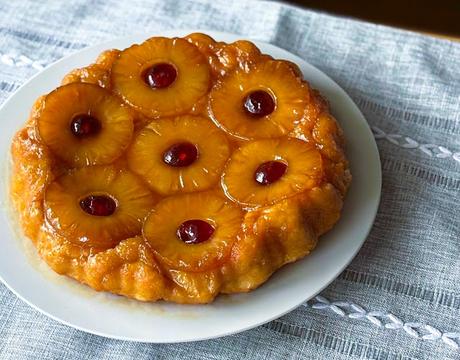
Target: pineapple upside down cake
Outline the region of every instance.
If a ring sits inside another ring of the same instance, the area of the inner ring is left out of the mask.
[[[251,42],[239,41],[227,44],[198,33],[181,38],[154,37],[126,49],[105,51],[89,66],[74,70],[64,77],[61,86],[36,100],[26,125],[15,135],[12,145],[13,167],[11,181],[11,197],[25,235],[32,240],[39,254],[55,272],[69,276],[99,291],[106,291],[145,301],[165,300],[180,303],[208,303],[220,293],[246,292],[264,283],[279,267],[308,255],[315,248],[319,236],[328,231],[339,219],[344,198],[351,180],[342,132],[321,95],[307,84],[296,64],[266,56]]]

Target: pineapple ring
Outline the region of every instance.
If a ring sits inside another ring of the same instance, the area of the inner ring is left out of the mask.
[[[288,134],[300,121],[310,100],[310,91],[308,85],[301,80],[290,65],[283,61],[269,60],[259,63],[255,66],[237,70],[225,77],[214,86],[210,94],[210,114],[215,124],[228,133],[238,138],[247,140],[254,139],[279,137]],[[260,90],[266,92],[272,97],[275,103],[275,109],[268,115],[255,119],[244,109],[243,104],[245,98],[248,94]]]
[[[109,164],[122,155],[131,141],[133,130],[133,117],[128,108],[108,91],[96,85],[83,83],[72,83],[58,88],[46,96],[41,110],[38,116],[38,131],[41,138],[54,154],[72,166],[79,167],[89,165]],[[101,128],[98,133],[82,138],[76,137],[71,130],[71,124],[73,117],[82,114],[87,114],[96,118]]]
[[[196,46],[183,39],[177,38],[171,39],[158,37],[154,37],[139,45],[134,45],[123,51],[113,65],[111,74],[114,91],[119,94],[122,98],[146,116],[151,117],[168,116],[181,114],[192,108],[198,100],[208,92],[210,81],[210,69],[205,57]],[[161,63],[173,64],[177,72],[177,76],[173,83],[166,88],[158,89],[152,89],[144,82],[143,73],[152,66]]]
[[[242,210],[214,192],[202,192],[169,197],[159,202],[144,223],[143,235],[158,258],[168,266],[172,268],[194,272],[208,270],[218,267],[230,254],[232,246],[238,235],[241,228],[242,218]],[[192,219],[202,219],[214,226],[214,232],[209,240],[196,244],[187,244],[180,240],[176,234],[177,230],[182,223]]]
[[[269,139],[251,142],[242,146],[234,152],[227,165],[222,177],[222,186],[227,196],[234,201],[244,205],[254,206],[267,205],[310,189],[319,184],[323,176],[322,159],[320,153],[310,145],[301,140],[293,138]],[[255,181],[254,174],[260,165],[271,161],[282,162],[287,165],[286,172],[275,182],[269,185],[261,185]]]
[[[131,170],[144,178],[154,191],[164,195],[186,192],[198,191],[207,189],[218,182],[226,162],[230,154],[230,147],[225,135],[206,118],[194,116],[181,116],[174,119],[162,119],[151,123],[137,134],[127,156],[129,166]],[[198,150],[198,157],[191,165],[183,167],[173,167],[166,164],[161,156],[170,146],[183,142],[188,142],[196,146]]]
[[[46,219],[51,228],[60,235],[65,236],[68,240],[78,244],[87,244],[93,246],[112,247],[122,240],[140,234],[142,222],[155,203],[155,198],[142,181],[129,171],[112,166],[93,166],[76,169],[58,178],[47,187],[44,198],[44,207]],[[115,211],[110,216],[94,216],[89,214],[82,209],[80,202],[83,198],[93,194],[98,195],[104,195],[113,198],[117,205]]]

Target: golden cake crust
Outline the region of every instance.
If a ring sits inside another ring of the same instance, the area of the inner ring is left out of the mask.
[[[281,196],[266,197],[262,205],[234,204],[224,196],[225,185],[218,180],[199,189],[223,197],[223,201],[239,208],[231,215],[241,219],[241,225],[233,233],[231,242],[225,243],[225,251],[216,255],[216,261],[207,259],[206,266],[179,266],[174,262],[164,260],[160,251],[139,231],[109,246],[96,243],[79,243],[66,238],[53,227],[44,204],[45,194],[51,183],[73,170],[73,165],[56,156],[40,135],[38,123],[45,107],[46,95],[36,100],[26,124],[14,137],[11,150],[13,161],[11,181],[11,197],[25,235],[32,240],[39,254],[55,272],[72,277],[98,291],[106,291],[145,301],[165,300],[180,303],[209,303],[220,293],[233,293],[249,291],[261,285],[280,267],[308,255],[315,248],[319,236],[331,229],[340,217],[343,200],[352,179],[345,154],[343,133],[330,112],[326,100],[304,80],[298,67],[291,62],[276,60],[262,53],[249,41],[237,41],[231,44],[215,41],[205,34],[189,34],[181,40],[189,43],[206,61],[209,71],[209,87],[205,95],[197,99],[192,107],[180,103],[180,116],[205,118],[213,127],[213,99],[207,100],[212,93],[232,81],[246,81],[248,70],[255,66],[280,69],[296,77],[296,84],[283,84],[300,88],[305,96],[292,112],[293,122],[270,130],[267,136],[275,136],[294,142],[299,141],[311,150],[312,160],[317,151],[319,164],[315,169],[315,175],[299,174],[309,178],[309,185]],[[96,85],[113,94],[117,93],[111,72],[115,61],[120,57],[120,50],[103,51],[94,64],[72,71],[64,77],[62,84],[87,83]],[[234,124],[219,124],[225,130],[218,135],[227,139],[226,151],[234,153],[243,147],[261,140],[254,139],[252,130],[241,127],[229,130]],[[157,114],[125,104],[134,124],[135,135],[141,132],[148,126],[159,126],[164,119],[157,120]],[[125,153],[110,162],[114,167],[127,168],[133,165]],[[174,194],[188,188],[172,190],[162,187],[163,196]],[[245,185],[234,181],[229,188],[237,189]],[[270,150],[256,144],[261,152]],[[158,207],[168,207],[162,201]]]

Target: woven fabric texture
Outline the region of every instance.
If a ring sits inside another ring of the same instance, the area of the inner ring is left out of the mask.
[[[385,27],[313,12],[274,2],[211,0],[190,1],[178,0],[9,1],[3,0],[0,5],[0,102],[4,101],[14,90],[47,64],[90,45],[133,33],[154,34],[160,30],[186,28],[232,32],[247,38],[269,42],[298,55],[326,73],[347,91],[360,108],[373,130],[380,151],[383,170],[383,184],[381,204],[373,230],[358,255],[350,265],[320,296],[279,319],[250,331],[218,339],[193,343],[156,345],[118,341],[84,333],[53,321],[17,299],[5,286],[0,285],[0,359],[6,359],[268,359],[460,359],[460,280],[460,44]]]

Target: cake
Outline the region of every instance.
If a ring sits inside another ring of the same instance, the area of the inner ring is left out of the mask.
[[[280,267],[305,257],[314,249],[320,236],[332,228],[339,219],[351,176],[344,150],[343,134],[325,99],[307,83],[297,65],[262,53],[252,42],[240,40],[229,44],[216,41],[205,34],[196,33],[180,38],[154,37],[123,50],[104,50],[93,64],[70,72],[59,87],[36,100],[27,122],[16,134],[12,143],[11,199],[23,232],[34,244],[40,257],[57,273],[68,276],[98,291],[105,291],[143,301],[161,300],[179,303],[210,303],[219,294],[247,292],[263,284]]]

